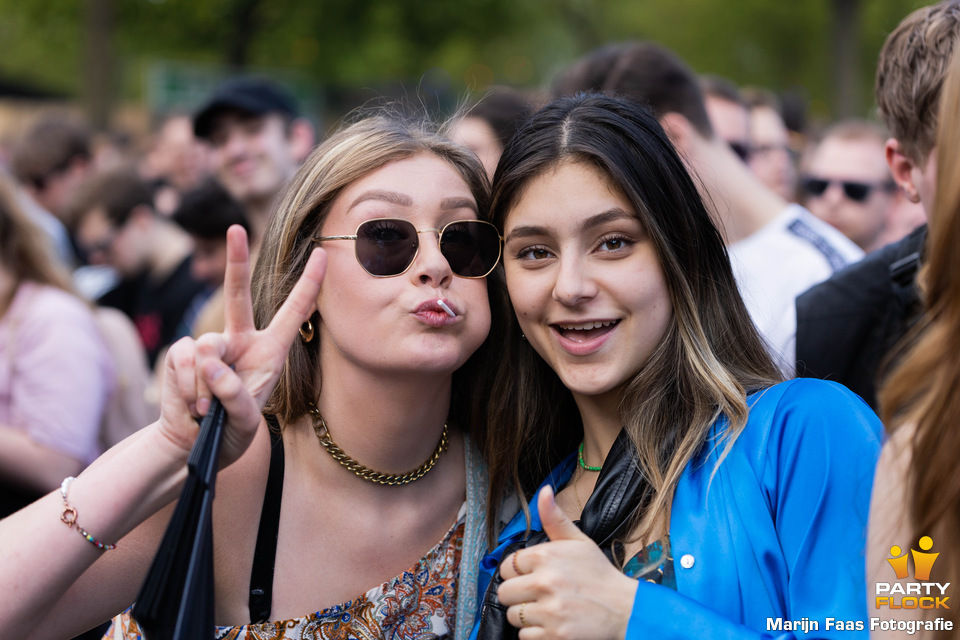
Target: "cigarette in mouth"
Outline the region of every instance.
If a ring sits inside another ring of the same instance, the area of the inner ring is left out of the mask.
[[[437,304],[451,317],[456,317],[456,313],[441,299],[438,299]]]

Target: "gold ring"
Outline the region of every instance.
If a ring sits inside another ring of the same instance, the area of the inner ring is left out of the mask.
[[[527,622],[525,618],[524,612],[524,608],[527,603],[525,602],[520,604],[519,611],[519,618],[522,626],[525,627],[531,626]]]
[[[512,559],[512,566],[514,570],[518,576],[526,575],[520,568],[518,562],[519,550],[513,554]]]

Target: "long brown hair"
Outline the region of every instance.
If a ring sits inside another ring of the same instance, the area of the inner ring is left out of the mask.
[[[879,395],[882,417],[891,432],[908,424],[916,427],[911,441],[912,457],[908,472],[907,510],[915,540],[926,535],[934,539],[938,547],[951,550],[960,548],[960,477],[955,472],[957,454],[960,450],[960,361],[956,358],[960,350],[960,188],[960,54],[960,49],[954,54],[943,88],[937,137],[937,179],[934,206],[930,214],[925,265],[918,276],[925,299],[926,314],[917,327],[912,347],[888,378]],[[945,582],[957,583],[960,579],[960,556],[952,552],[938,563],[937,572],[947,571]],[[958,613],[950,612],[952,619],[958,620]]]
[[[594,167],[626,196],[656,249],[674,310],[664,339],[624,388],[620,408],[622,423],[637,447],[640,466],[654,490],[651,507],[638,525],[639,537],[646,537],[655,527],[668,522],[673,493],[685,466],[706,444],[712,424],[721,413],[730,421],[722,445],[729,447],[743,429],[747,418],[746,394],[781,379],[739,296],[722,238],[711,221],[695,185],[657,120],[644,108],[630,100],[597,95],[558,99],[531,117],[504,151],[495,178],[491,209],[494,222],[503,230],[506,218],[530,181],[564,161],[582,162]],[[523,338],[513,313],[493,321],[506,329],[505,346],[491,396],[488,428],[481,439],[492,477],[488,527],[496,526],[495,510],[504,496],[514,490],[528,497],[549,471],[582,439],[583,426],[571,393]]]
[[[354,123],[329,138],[309,156],[287,187],[265,235],[253,275],[253,295],[255,319],[258,327],[267,326],[300,277],[315,243],[310,238],[317,236],[335,200],[345,187],[392,161],[423,153],[433,154],[450,163],[463,178],[475,198],[481,218],[486,218],[489,208],[489,185],[484,169],[474,154],[444,138],[426,118],[404,116],[398,111],[385,110]],[[322,382],[319,371],[319,339],[309,343],[295,342],[289,353],[280,379],[266,408],[287,424],[307,413],[308,404],[318,401]],[[468,427],[470,422],[483,417],[480,401],[487,396],[481,386],[485,380],[478,372],[492,366],[492,351],[489,337],[475,354],[454,375],[450,414],[450,423]],[[499,278],[487,277],[491,298],[500,284]],[[316,324],[317,313],[310,319]]]
[[[14,291],[25,281],[51,286],[74,293],[68,272],[58,264],[52,253],[48,236],[28,218],[18,202],[13,187],[7,178],[0,176],[0,265],[12,278]],[[0,301],[0,316],[4,313],[7,301]]]

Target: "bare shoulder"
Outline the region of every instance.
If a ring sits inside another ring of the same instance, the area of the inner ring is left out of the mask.
[[[265,421],[261,419],[260,427],[249,448],[237,461],[219,472],[217,480],[213,514],[214,521],[215,587],[218,619],[242,619],[246,614],[249,581],[270,461],[270,435]]]
[[[220,511],[242,509],[246,503],[257,502],[257,512],[262,501],[270,460],[270,448],[271,444],[269,427],[261,416],[260,424],[251,444],[241,457],[228,467],[218,472],[216,490],[216,504],[220,506]]]
[[[217,542],[224,541],[223,547],[229,547],[252,535],[255,537],[266,486],[266,479],[269,472],[271,442],[268,427],[265,421],[261,419],[260,426],[249,448],[238,460],[218,473],[214,506],[214,530]]]

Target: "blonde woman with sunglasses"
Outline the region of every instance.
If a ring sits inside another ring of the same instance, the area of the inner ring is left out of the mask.
[[[485,522],[484,474],[468,433],[482,418],[482,370],[491,317],[487,277],[500,259],[500,237],[492,226],[479,220],[488,207],[488,181],[474,155],[417,125],[389,117],[371,117],[337,133],[313,153],[289,185],[265,237],[254,274],[252,312],[243,274],[245,249],[232,231],[226,332],[180,344],[168,359],[164,417],[146,435],[120,445],[70,486],[68,499],[94,543],[116,543],[116,550],[100,549],[56,520],[65,502],[55,493],[29,508],[29,522],[58,537],[54,585],[26,592],[16,608],[0,608],[0,622],[21,615],[27,605],[34,618],[16,637],[62,637],[84,631],[131,605],[160,540],[185,475],[184,463],[193,438],[192,419],[209,408],[209,388],[223,397],[231,418],[214,507],[216,638],[466,637],[476,603],[476,566],[482,551]],[[136,623],[128,612],[115,619],[110,638],[140,638]],[[28,531],[3,522],[0,537],[9,548]],[[326,254],[325,276],[320,260],[314,253]],[[263,419],[257,419],[256,406],[265,406]]]

